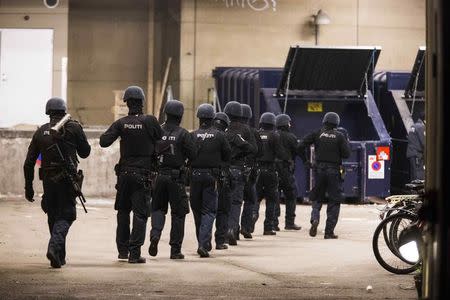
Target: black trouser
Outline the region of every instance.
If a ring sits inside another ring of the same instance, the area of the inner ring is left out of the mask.
[[[296,190],[294,172],[292,166],[288,163],[281,163],[277,164],[277,168],[279,179],[279,190],[283,191],[285,199],[285,206],[286,210],[285,219],[285,225],[293,225],[295,222],[296,213],[295,215],[296,207]],[[275,215],[274,226],[278,226],[279,222],[278,218],[280,215],[280,202],[278,201],[275,211]]]
[[[216,186],[217,182],[216,177],[212,170],[204,169],[193,169],[191,178],[190,193],[190,201],[196,228],[196,234],[199,248],[201,247],[207,250],[211,250],[212,228],[216,215],[218,203],[218,198]]]
[[[117,248],[120,254],[126,254],[130,253],[130,258],[139,258],[141,253],[141,247],[144,243],[145,237],[147,220],[150,214],[151,208],[151,191],[144,177],[146,177],[132,172],[128,173],[126,172],[119,175],[115,208],[118,211],[117,216],[117,223],[116,240]],[[133,221],[131,233],[130,232],[130,212],[133,211]]]
[[[310,198],[312,202],[311,224],[314,221],[320,222],[320,212],[322,204],[325,200],[325,194],[327,193],[328,197],[327,214],[327,218],[325,230],[325,234],[333,234],[336,224],[337,224],[340,210],[340,204],[342,200],[342,179],[340,173],[339,165],[318,163],[314,171],[315,185],[311,192]]]
[[[231,185],[232,187],[230,191],[231,207],[228,220],[228,229],[232,231],[234,235],[238,234],[239,227],[239,223],[241,212],[243,200],[243,196],[245,180],[242,168],[239,168],[231,166],[230,169],[232,183]]]
[[[244,202],[241,219],[241,224],[242,230],[249,232],[253,232],[253,218],[254,208],[257,202],[256,185],[255,181],[247,180],[244,186],[243,196]]]
[[[66,237],[70,228],[72,221],[68,221],[64,219],[55,219],[54,216],[48,215],[48,224],[51,237],[48,244],[48,248],[53,250],[59,257],[61,261],[65,261],[66,255]]]
[[[411,181],[419,179],[419,180],[423,180],[425,177],[424,162],[423,158],[415,157],[411,157],[409,158],[410,168],[410,179]]]
[[[230,188],[229,184],[219,181],[218,188],[218,206],[216,220],[216,224],[215,239],[216,245],[220,245],[225,243],[225,236],[228,230],[228,222],[229,214],[231,207]]]
[[[274,167],[260,167],[260,171],[258,179],[256,185],[257,194],[259,199],[265,198],[266,202],[266,206],[264,226],[264,231],[269,231],[274,230],[274,226],[273,222],[275,217],[275,208],[276,204],[279,200],[278,189],[278,176],[276,171]],[[255,204],[255,215],[259,217],[259,209],[260,203],[259,200],[256,206]]]
[[[160,239],[165,222],[165,217],[168,211],[168,206],[170,202],[171,214],[171,225],[170,238],[171,254],[176,254],[181,253],[181,249],[184,236],[185,221],[185,217],[189,210],[187,196],[184,185],[183,178],[178,175],[178,177],[168,174],[160,173],[156,180],[154,189],[152,205],[152,216],[151,221],[152,227],[150,235],[150,239]]]
[[[45,177],[43,181],[44,193],[41,203],[42,210],[47,214],[47,218],[49,230],[51,236],[48,244],[48,248],[53,250],[59,257],[61,261],[65,260],[66,254],[66,237],[71,225],[76,218],[75,196],[72,187],[68,181],[64,179],[57,182],[55,182]]]

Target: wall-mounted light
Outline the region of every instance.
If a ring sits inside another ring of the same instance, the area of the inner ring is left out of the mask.
[[[48,8],[56,8],[59,4],[59,0],[43,0],[44,5]]]
[[[315,29],[315,45],[318,45],[319,27],[322,25],[327,25],[331,23],[331,20],[329,16],[324,12],[320,9],[317,13],[318,14],[313,15],[313,22]]]

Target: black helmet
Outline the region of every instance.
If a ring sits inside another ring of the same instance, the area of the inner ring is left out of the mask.
[[[204,104],[199,105],[197,109],[197,118],[202,119],[212,119],[215,117],[215,113],[214,108],[211,104],[204,103]]]
[[[336,126],[338,126],[340,123],[340,118],[338,114],[334,112],[330,112],[326,113],[323,119],[322,123],[325,124],[330,124]]]
[[[62,111],[66,112],[67,108],[65,101],[61,98],[57,97],[52,97],[54,98],[51,98],[47,101],[46,106],[45,113],[48,115],[50,115],[50,111]]]
[[[230,117],[239,117],[239,118],[243,116],[243,112],[240,103],[239,103],[235,101],[231,101],[227,103],[224,108],[224,112]]]
[[[276,122],[276,118],[274,114],[270,112],[266,112],[261,115],[259,123],[262,124],[266,124],[270,125],[275,126]]]
[[[145,101],[145,97],[144,92],[141,87],[135,86],[129,86],[125,91],[123,97],[123,101],[125,102],[129,100],[130,99],[135,99],[143,101]]]
[[[242,118],[246,119],[248,120],[252,118],[252,111],[251,107],[247,104],[241,104],[242,110]]]
[[[215,115],[214,120],[218,120],[223,121],[228,127],[230,123],[229,117],[225,113],[221,112],[217,112]]]
[[[164,107],[164,113],[175,116],[182,117],[184,112],[184,106],[182,102],[177,100],[168,100]]]
[[[290,124],[291,120],[290,116],[286,114],[280,114],[276,116],[276,126],[279,127],[288,126]]]

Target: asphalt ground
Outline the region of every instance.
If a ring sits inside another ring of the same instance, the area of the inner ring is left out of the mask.
[[[361,299],[415,299],[416,294],[412,275],[395,275],[389,273],[379,266],[373,255],[371,244],[372,234],[379,221],[377,211],[383,205],[342,205],[340,220],[335,232],[339,235],[339,240],[323,240],[323,234],[326,206],[322,209],[322,219],[317,237],[313,238],[308,235],[310,206],[298,204],[296,222],[304,227],[298,232],[284,230],[284,217],[280,223],[281,231],[275,236],[262,236],[262,218],[258,222],[253,240],[239,240],[239,245],[226,250],[212,250],[210,258],[199,258],[196,252],[197,247],[192,214],[187,215],[185,239],[183,246],[184,260],[174,261],[169,259],[168,235],[170,230],[170,213],[160,242],[158,257],[150,258],[147,251],[149,244],[148,234],[142,251],[147,260],[146,264],[134,265],[118,260],[115,244],[115,228],[116,220],[112,199],[88,199],[88,215],[78,208],[78,218],[69,232],[67,246],[67,265],[59,269],[51,269],[45,256],[49,237],[46,216],[41,210],[39,202],[29,203],[22,198],[4,197],[0,199],[0,299],[30,298],[35,299],[83,298],[106,299],[142,299],[155,298],[178,299]],[[264,215],[264,204],[259,214]]]

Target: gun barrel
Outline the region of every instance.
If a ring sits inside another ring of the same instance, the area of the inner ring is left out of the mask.
[[[51,130],[56,131],[58,131],[70,120],[71,116],[70,114],[66,114],[60,121],[51,128]]]

